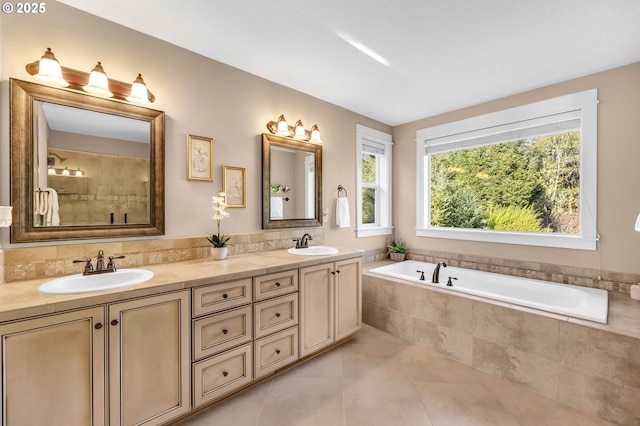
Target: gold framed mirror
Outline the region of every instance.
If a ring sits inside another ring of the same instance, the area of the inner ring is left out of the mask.
[[[322,146],[314,144],[268,134],[262,134],[263,184],[263,229],[272,229],[322,226]]]
[[[115,100],[96,97],[73,90],[55,88],[19,80],[10,79],[11,128],[11,203],[13,207],[12,243],[58,240],[160,235],[164,235],[164,112]]]

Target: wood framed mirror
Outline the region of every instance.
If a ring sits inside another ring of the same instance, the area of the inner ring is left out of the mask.
[[[263,229],[292,228],[322,226],[322,146],[268,134],[262,134],[263,187]]]
[[[115,100],[96,97],[73,90],[55,88],[19,80],[10,79],[11,128],[11,203],[13,207],[12,243],[43,241],[157,235],[164,235],[164,112]]]

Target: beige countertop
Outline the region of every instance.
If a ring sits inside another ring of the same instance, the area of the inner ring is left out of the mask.
[[[139,297],[254,276],[272,273],[356,257],[363,253],[359,250],[338,248],[340,252],[334,255],[304,256],[291,254],[283,250],[229,256],[223,260],[203,259],[156,265],[151,265],[140,267],[154,272],[154,277],[143,283],[107,291],[65,295],[49,295],[40,293],[37,287],[53,278],[47,278],[6,283],[0,285],[0,322],[114,302]]]

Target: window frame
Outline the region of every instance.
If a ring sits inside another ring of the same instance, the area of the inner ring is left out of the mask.
[[[391,135],[357,124],[356,129],[356,234],[357,238],[392,234],[393,230],[392,223],[392,148],[393,144]],[[376,153],[376,171],[377,185],[365,184],[362,180],[362,158],[363,152],[371,152],[366,149],[367,142],[371,145],[381,147],[385,153]],[[363,224],[362,205],[363,188],[376,187],[376,222],[372,224]]]
[[[597,88],[585,91],[445,124],[418,130],[416,136],[416,236],[514,244],[586,250],[595,250],[598,239],[597,224]],[[475,145],[462,142],[468,139],[485,138],[496,133],[496,128],[500,129],[497,135],[516,128],[522,123],[533,123],[546,120],[553,116],[560,116],[564,114],[578,115],[581,121],[580,170],[580,232],[576,234],[555,234],[463,228],[442,228],[430,226],[430,156],[427,152],[427,146],[443,148],[447,145],[457,145],[461,150]]]

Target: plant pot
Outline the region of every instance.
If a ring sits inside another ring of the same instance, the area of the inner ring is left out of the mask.
[[[222,260],[226,258],[228,253],[228,247],[213,247],[212,250],[212,258],[215,260]]]
[[[396,261],[404,261],[406,256],[406,253],[395,253],[391,252],[390,254],[389,252],[390,258],[391,260]]]

